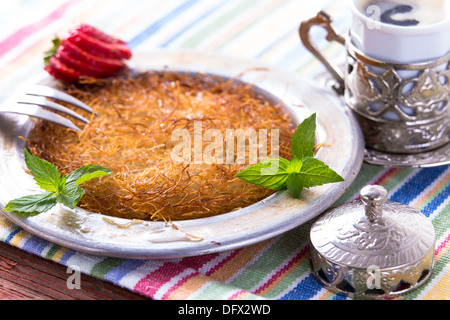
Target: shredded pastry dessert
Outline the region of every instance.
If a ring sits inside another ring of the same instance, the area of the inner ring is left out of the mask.
[[[209,217],[225,213],[251,205],[271,195],[274,191],[253,185],[234,177],[249,164],[251,146],[266,147],[268,157],[272,152],[271,137],[277,129],[278,155],[290,159],[290,140],[295,129],[288,115],[279,103],[272,103],[248,84],[232,79],[226,79],[204,74],[186,74],[166,72],[141,72],[136,74],[126,73],[117,77],[100,80],[89,79],[80,84],[59,84],[63,90],[91,106],[94,110],[89,124],[76,124],[82,127],[82,133],[47,122],[39,122],[33,129],[27,141],[30,152],[56,165],[64,175],[86,164],[101,165],[112,170],[113,174],[84,183],[85,194],[79,204],[82,209],[106,215],[131,219],[171,221]],[[194,152],[182,161],[175,161],[174,152],[181,142],[175,137],[174,132],[189,132],[193,148],[204,152],[222,144],[224,148],[215,148],[211,159],[220,159],[218,152],[229,150],[227,134],[235,130],[267,133],[267,146],[262,145],[246,137],[244,161],[237,161],[239,148],[233,146],[232,162],[224,154],[221,161],[194,161],[203,158]],[[222,142],[204,135],[211,129],[222,132]],[[201,130],[200,141],[196,135]]]

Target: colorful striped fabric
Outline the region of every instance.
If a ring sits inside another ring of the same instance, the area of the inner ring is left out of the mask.
[[[186,48],[203,51],[213,51],[235,56],[263,61],[306,77],[313,78],[324,72],[323,68],[301,44],[297,33],[300,22],[314,15],[322,9],[330,13],[338,30],[344,33],[349,24],[348,1],[322,0],[309,1],[291,0],[152,0],[148,1],[126,0],[69,0],[61,1],[17,0],[2,3],[0,14],[0,97],[4,97],[17,86],[42,70],[42,53],[47,50],[55,34],[63,34],[71,27],[82,22],[94,25],[127,41],[134,52],[163,48]],[[316,300],[351,299],[343,295],[332,293],[321,287],[310,272],[308,239],[310,222],[278,237],[244,248],[218,254],[170,260],[137,260],[103,257],[82,253],[47,242],[19,228],[4,217],[0,217],[0,239],[12,245],[67,266],[76,265],[85,273],[113,283],[157,300],[184,299],[237,300],[241,299]],[[390,199],[411,205],[425,214],[434,224],[437,236],[436,251],[436,268],[426,285],[397,299],[450,299],[450,166],[422,169],[406,169],[386,168],[364,165],[355,182],[338,203],[356,199],[360,188],[367,184],[379,184],[386,187]],[[340,45],[322,43],[327,55],[341,62],[344,54]],[[319,39],[324,35],[319,31],[314,31],[314,37]]]

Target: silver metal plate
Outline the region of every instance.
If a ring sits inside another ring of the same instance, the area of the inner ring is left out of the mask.
[[[317,140],[330,145],[319,150],[317,157],[341,175],[346,181],[303,190],[301,199],[294,199],[285,191],[281,191],[251,206],[214,217],[185,221],[178,221],[169,226],[163,222],[142,222],[110,217],[76,208],[75,210],[59,207],[33,217],[22,219],[16,218],[7,212],[3,212],[8,218],[27,231],[56,244],[80,251],[94,254],[127,258],[146,259],[175,258],[215,253],[238,248],[269,239],[299,226],[317,216],[339,199],[356,177],[362,165],[364,154],[363,140],[359,127],[351,113],[338,98],[328,91],[319,88],[294,74],[257,62],[210,53],[170,51],[163,50],[135,55],[129,66],[138,70],[166,70],[182,72],[201,72],[227,77],[235,77],[240,75],[239,79],[256,86],[269,97],[282,101],[295,123],[299,123],[312,113],[317,112]],[[32,177],[26,173],[23,152],[26,143],[19,136],[27,137],[35,122],[27,116],[1,114],[0,120],[0,204],[2,208],[12,199],[29,194],[36,193],[38,189]],[[36,82],[50,84],[51,80],[43,73]]]

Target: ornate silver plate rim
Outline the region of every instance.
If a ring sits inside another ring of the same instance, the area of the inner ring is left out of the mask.
[[[331,145],[321,149],[317,157],[343,176],[346,181],[312,188],[304,191],[300,199],[294,199],[285,191],[281,191],[251,206],[215,217],[185,221],[179,221],[169,224],[162,222],[147,222],[109,217],[77,208],[71,210],[62,206],[38,215],[23,219],[16,218],[6,211],[2,213],[19,226],[37,236],[62,246],[86,253],[116,257],[140,259],[160,259],[177,258],[221,252],[239,248],[275,237],[307,222],[322,213],[341,197],[355,179],[362,165],[364,154],[362,134],[352,114],[335,95],[294,74],[260,62],[214,53],[202,53],[194,51],[178,51],[156,50],[151,52],[136,53],[129,65],[138,70],[167,70],[181,72],[202,72],[229,78],[239,76],[240,80],[252,84],[269,98],[281,102],[291,116],[294,123],[298,123],[311,114],[317,112],[317,140]],[[0,120],[0,208],[4,207],[7,202],[17,197],[37,192],[37,187],[31,176],[25,172],[23,153],[25,141],[18,136],[26,137],[34,124],[34,120],[26,116],[2,114]],[[43,72],[38,78],[29,82],[50,83],[49,77]]]
[[[389,153],[367,148],[364,148],[364,162],[368,164],[385,167],[408,168],[423,168],[441,166],[450,164],[450,142],[445,145],[427,152],[406,154],[394,153]],[[324,88],[332,92],[337,96],[338,96],[332,88],[336,82],[327,71],[319,74],[315,77],[319,86]],[[343,97],[341,97],[343,105],[345,104]]]

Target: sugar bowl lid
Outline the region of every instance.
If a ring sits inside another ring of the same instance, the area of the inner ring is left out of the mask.
[[[310,256],[312,272],[324,286],[333,291],[346,293],[350,295],[358,295],[378,298],[391,297],[404,293],[416,288],[425,282],[432,272],[434,265],[435,232],[430,220],[417,210],[409,206],[397,202],[387,201],[387,191],[383,187],[375,185],[369,185],[360,190],[360,200],[345,204],[328,210],[312,225],[310,233]]]

